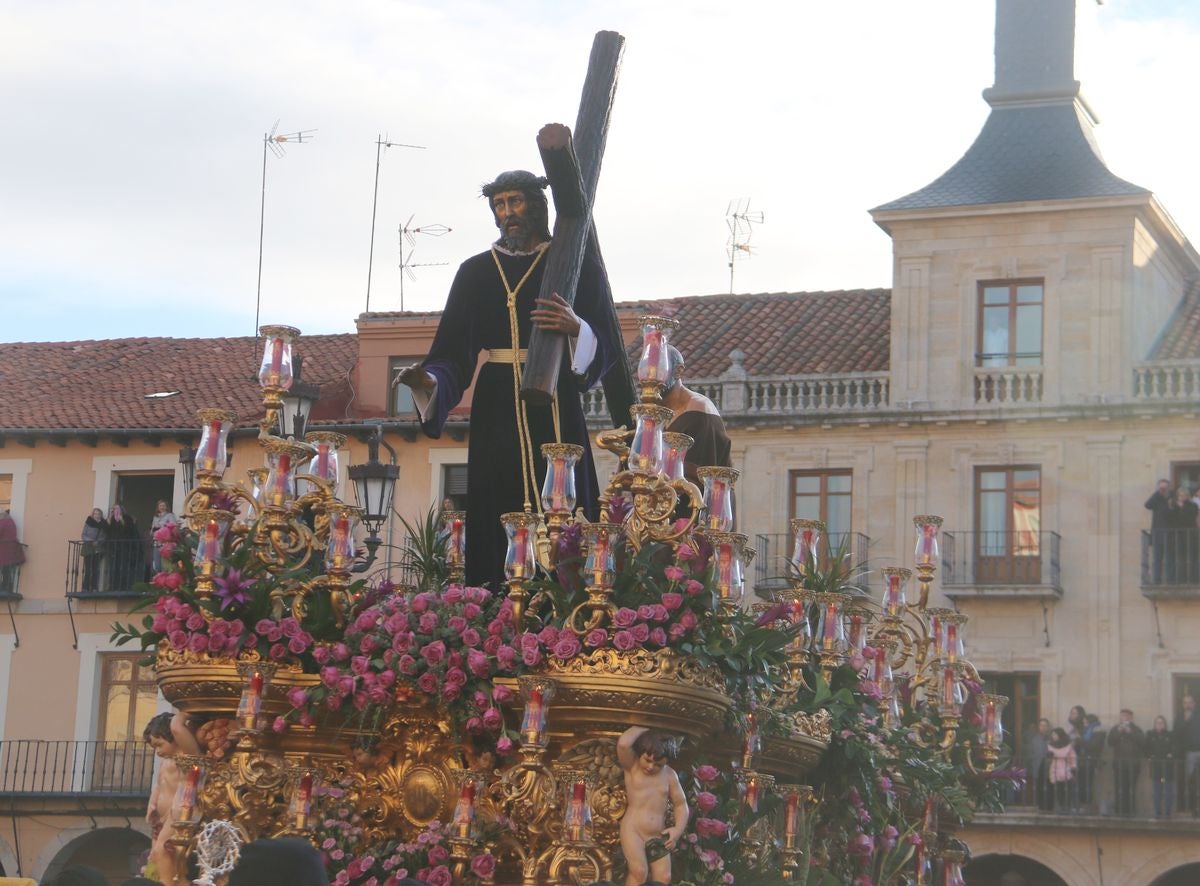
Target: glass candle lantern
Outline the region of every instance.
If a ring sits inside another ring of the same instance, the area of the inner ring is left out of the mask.
[[[260,385],[265,388],[289,390],[293,382],[292,345],[301,332],[291,326],[274,325],[261,327],[260,333],[265,342],[263,356],[258,375]]]
[[[197,416],[201,424],[201,436],[194,463],[196,475],[218,477],[223,476],[228,460],[228,437],[236,422],[236,417],[233,413],[219,409],[203,409],[198,411]]]
[[[457,775],[459,794],[450,824],[450,836],[466,840],[474,840],[478,837],[477,816],[477,796],[480,783],[483,779],[481,773],[469,770],[462,770]]]
[[[780,594],[780,601],[787,605],[786,616],[795,631],[788,647],[790,652],[802,652],[807,650],[811,644],[812,636],[811,625],[808,614],[811,601],[808,594],[798,591],[793,591]]]
[[[610,588],[615,580],[615,561],[614,550],[620,529],[618,524],[599,522],[582,525],[582,543],[586,556],[584,564],[584,580],[589,587],[602,588]]]
[[[555,773],[563,790],[562,800],[564,812],[563,827],[563,838],[566,843],[592,843],[592,820],[591,799],[593,780],[584,770],[558,768]]]
[[[965,614],[951,611],[943,615],[940,620],[942,635],[942,656],[947,663],[954,663],[965,657],[965,628],[968,618]]]
[[[327,572],[337,574],[347,574],[352,570],[356,554],[356,550],[353,531],[354,524],[360,509],[336,502],[327,507],[329,518],[329,531],[325,557],[325,567]]]
[[[207,772],[206,768],[207,760],[203,756],[177,755],[174,759],[180,774],[180,778],[173,802],[172,817],[175,822],[195,823],[200,821],[202,813],[200,798]]]
[[[945,616],[954,614],[954,610],[938,607],[928,607],[924,613],[929,625],[929,637],[931,641],[931,656],[936,659],[944,659],[945,632],[943,620]]]
[[[783,800],[783,819],[782,828],[783,844],[785,849],[794,849],[798,848],[805,821],[807,803],[812,793],[812,788],[806,785],[782,784],[776,786],[776,792]]]
[[[251,497],[255,504],[261,504],[263,497],[263,492],[269,472],[267,468],[255,468],[247,471],[247,475],[250,481],[251,486],[250,491]]]
[[[848,654],[862,656],[867,643],[868,633],[872,615],[871,611],[860,607],[852,607],[847,610],[845,618]]]
[[[741,769],[737,771],[738,786],[742,802],[751,813],[757,813],[764,794],[772,789],[774,785],[774,777],[748,769]]]
[[[940,714],[944,717],[959,717],[962,711],[962,707],[966,700],[966,691],[962,683],[958,668],[947,664],[943,669],[940,696]]]
[[[886,638],[875,641],[875,656],[872,662],[871,678],[878,688],[881,696],[879,704],[885,727],[895,726],[900,722],[901,710],[892,665],[898,643],[893,639]]]
[[[229,511],[214,509],[201,509],[189,516],[189,521],[196,533],[196,543],[194,553],[194,562],[199,571],[209,575],[222,558],[225,538],[236,515]]]
[[[299,469],[313,454],[312,448],[306,444],[294,442],[273,437],[265,440],[262,444],[265,448],[268,473],[264,486],[263,504],[268,507],[285,508],[297,497],[296,474]]]
[[[988,693],[978,695],[982,720],[982,732],[981,739],[984,746],[991,749],[999,750],[1003,743],[1004,731],[1002,721],[1003,713],[1009,699],[1005,696]]]
[[[963,874],[962,866],[965,857],[963,853],[955,850],[945,850],[942,854],[943,873],[942,886],[966,886],[966,881]]]
[[[440,514],[446,537],[446,563],[449,568],[457,570],[463,569],[465,565],[466,536],[465,523],[466,514],[462,511],[444,511]]]
[[[792,568],[797,575],[802,576],[808,571],[817,568],[819,561],[819,545],[825,529],[825,522],[818,520],[797,518],[789,521],[794,543],[793,551],[790,562]]]
[[[546,473],[541,492],[542,507],[546,513],[568,515],[574,510],[576,503],[576,465],[583,454],[583,446],[563,443],[548,443],[542,445],[541,450],[546,463]]]
[[[723,606],[728,609],[733,608],[740,604],[744,594],[745,587],[743,561],[743,552],[748,537],[736,533],[712,530],[703,530],[702,534],[712,547],[712,566],[716,590]]]
[[[743,739],[742,754],[742,767],[747,769],[752,768],[755,756],[761,749],[761,737],[758,729],[757,718],[754,712],[747,712],[746,724],[746,731]]]
[[[313,825],[315,800],[320,787],[321,779],[320,772],[304,767],[297,769],[293,774],[288,816],[293,828],[298,831],[308,831]]]
[[[534,577],[535,563],[535,531],[537,519],[534,515],[523,512],[512,512],[501,515],[501,520],[507,539],[507,547],[504,566],[506,578],[510,580],[530,580]]]
[[[327,482],[334,497],[339,496],[340,473],[339,469],[340,451],[347,441],[344,434],[326,431],[316,431],[305,434],[305,440],[315,451],[306,472]]]
[[[637,381],[642,382],[657,382],[669,387],[672,381],[670,377],[671,362],[668,350],[670,335],[678,325],[677,321],[661,317],[648,316],[641,318],[642,334],[642,349],[637,369]]]
[[[663,466],[664,442],[663,433],[673,416],[673,411],[665,407],[648,404],[635,404],[630,408],[631,416],[635,419],[636,425],[627,460],[629,469],[642,473],[655,474],[661,471]]]
[[[694,438],[688,435],[676,432],[663,432],[664,448],[662,471],[668,480],[681,480],[686,479],[686,456],[688,451],[694,444]]]
[[[819,620],[813,644],[814,652],[838,654],[845,652],[847,645],[843,615],[844,607],[848,600],[846,595],[838,593],[820,593],[813,596],[819,611]]]
[[[883,611],[888,618],[900,618],[904,614],[907,604],[905,589],[905,584],[911,576],[911,571],[905,568],[892,566],[881,569],[884,579],[884,586],[882,602]]]
[[[523,744],[535,747],[544,747],[547,741],[546,728],[547,728],[549,704],[554,694],[555,684],[548,679],[533,677],[520,677],[518,681],[519,689],[524,705],[520,733]]]
[[[704,505],[699,522],[704,528],[725,532],[732,531],[734,522],[733,493],[735,484],[739,476],[739,472],[731,468],[708,466],[697,469],[697,474],[704,486]]]
[[[923,515],[914,517],[913,521],[916,532],[916,541],[914,555],[915,561],[918,566],[936,567],[940,556],[939,541],[939,532],[943,521],[941,516]]]
[[[258,731],[262,705],[275,670],[275,665],[264,662],[238,662],[237,669],[243,681],[243,689],[236,716],[240,728],[245,731]]]

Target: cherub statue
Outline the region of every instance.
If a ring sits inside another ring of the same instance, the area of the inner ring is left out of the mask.
[[[627,864],[625,886],[642,886],[649,880],[665,884],[671,881],[670,852],[676,848],[687,826],[690,814],[685,795],[676,772],[666,762],[677,757],[681,739],[646,727],[630,727],[617,741],[617,756],[624,773],[628,807],[620,823],[620,841]],[[673,826],[667,827],[668,800],[673,808]]]

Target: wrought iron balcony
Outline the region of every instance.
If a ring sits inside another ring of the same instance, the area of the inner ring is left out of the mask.
[[[1059,599],[1063,593],[1060,571],[1060,535],[1054,531],[1029,531],[943,532],[943,567],[942,584],[948,597],[955,599],[984,597],[993,598],[1016,598]]]
[[[0,798],[77,798],[135,799],[148,797],[153,778],[154,753],[145,743],[137,741],[0,740]]]
[[[1175,598],[1200,598],[1200,529],[1188,528],[1145,530],[1141,535],[1141,585],[1143,594],[1152,599]]]
[[[21,599],[20,586],[21,562],[10,565],[0,565],[0,599]],[[27,557],[28,545],[16,543],[21,555],[19,559],[23,562]]]
[[[792,552],[793,538],[787,533],[755,534],[756,555],[753,562],[755,593],[766,598],[773,592],[789,586],[789,563]],[[831,552],[842,552],[847,556],[852,575],[859,573],[865,567],[870,539],[860,532],[830,533],[820,568],[827,569]]]
[[[95,542],[69,541],[66,593],[68,597],[85,598],[119,598],[139,595],[133,588],[136,583],[145,581],[150,577],[149,544],[140,539]]]

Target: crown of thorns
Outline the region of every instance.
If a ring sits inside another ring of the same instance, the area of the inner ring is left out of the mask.
[[[549,184],[549,180],[543,176],[538,176],[529,171],[521,170],[514,170],[501,173],[494,181],[484,184],[481,188],[481,194],[489,199],[499,193],[507,191],[539,191],[546,188]]]

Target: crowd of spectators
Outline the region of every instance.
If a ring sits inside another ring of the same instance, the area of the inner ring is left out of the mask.
[[[1151,804],[1155,818],[1167,818],[1179,811],[1200,816],[1200,720],[1194,696],[1185,695],[1173,729],[1168,727],[1167,717],[1156,716],[1149,731],[1137,726],[1133,710],[1121,709],[1117,723],[1108,729],[1103,728],[1098,717],[1077,704],[1070,710],[1065,727],[1052,727],[1049,719],[1041,718],[1034,729],[1023,738],[1023,757],[1029,775],[1025,800],[1043,812],[1131,816],[1147,814]],[[1137,790],[1143,776],[1150,778],[1149,798]]]

